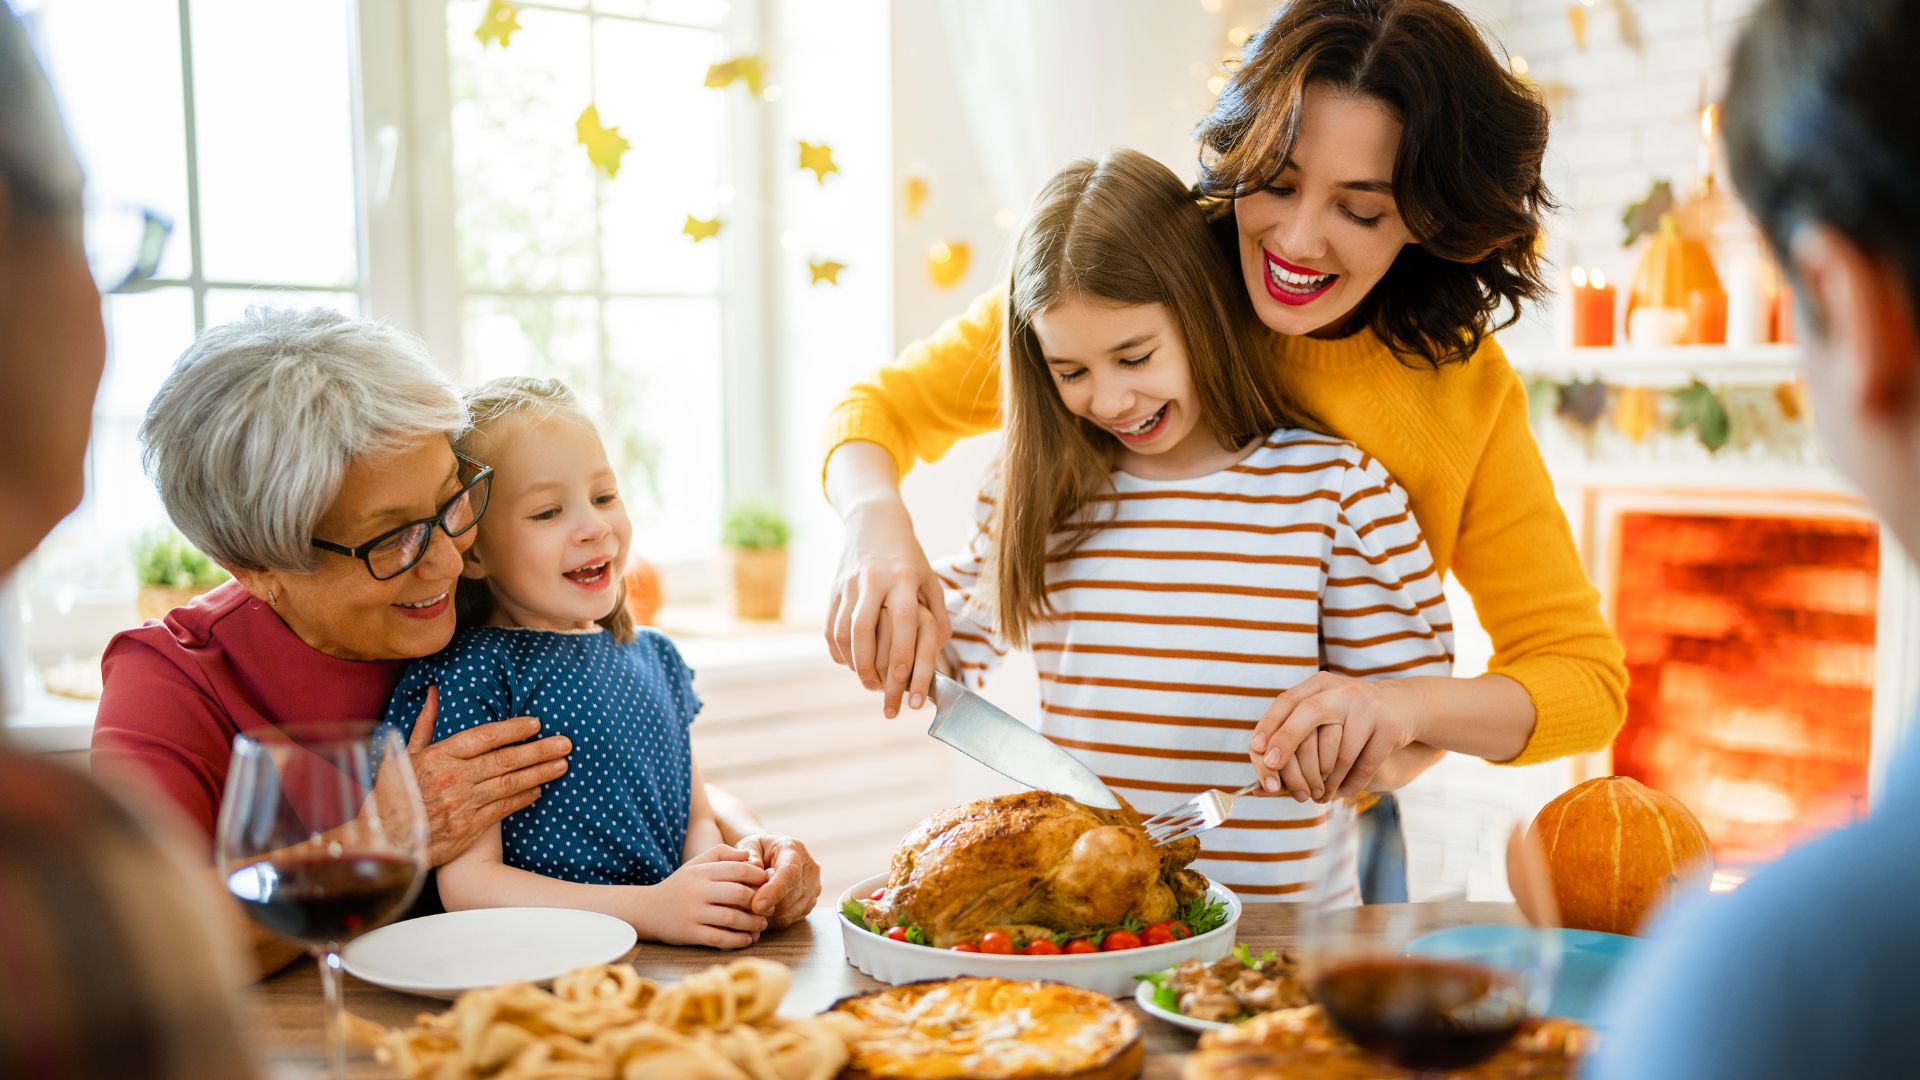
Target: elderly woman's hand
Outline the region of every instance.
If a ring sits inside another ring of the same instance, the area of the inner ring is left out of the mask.
[[[541,730],[538,718],[518,717],[480,725],[437,742],[431,742],[437,711],[437,688],[429,686],[427,700],[409,740],[409,753],[426,809],[431,839],[430,862],[440,867],[466,849],[484,831],[540,797],[540,786],[564,775],[571,744],[565,736],[554,736],[530,743],[524,743]]]
[[[815,904],[821,891],[820,868],[802,842],[792,838],[764,833],[757,833],[742,838],[732,846],[748,852],[751,860],[769,872],[769,880],[756,891],[751,903],[751,912],[768,918],[771,930],[783,928],[803,919]]]

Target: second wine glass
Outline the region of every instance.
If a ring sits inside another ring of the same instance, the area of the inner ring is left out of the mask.
[[[418,892],[428,864],[429,839],[425,811],[405,747],[396,732],[367,723],[319,724],[236,735],[217,827],[216,854],[228,889],[256,923],[273,933],[304,942],[319,962],[326,1003],[328,1056],[333,1076],[344,1077],[345,1058],[338,955],[341,945],[401,914]]]
[[[1340,877],[1359,839],[1352,815],[1335,813],[1330,839],[1319,860],[1327,872],[1315,874],[1298,948],[1310,992],[1333,1026],[1369,1055],[1402,1068],[1435,1072],[1474,1064],[1498,1052],[1527,1022],[1543,1013],[1558,965],[1558,947],[1551,934],[1526,925],[1472,938],[1472,946],[1449,948],[1442,956],[1408,948],[1420,937],[1438,929],[1492,919],[1499,907],[1470,904],[1469,884],[1478,868],[1497,865],[1497,860],[1481,858],[1485,845],[1469,842],[1425,853],[1415,849],[1409,876],[1409,904],[1360,905],[1355,884]],[[1490,822],[1477,835],[1490,836],[1505,831]]]

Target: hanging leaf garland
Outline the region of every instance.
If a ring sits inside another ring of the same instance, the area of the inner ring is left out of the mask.
[[[1669,424],[1673,432],[1692,430],[1703,446],[1711,452],[1716,452],[1727,444],[1730,434],[1729,416],[1724,403],[1710,387],[1696,379],[1687,386],[1671,392],[1676,407]]]
[[[824,185],[827,175],[841,171],[832,159],[832,147],[826,143],[816,144],[799,139],[799,169],[813,171],[818,184]]]
[[[1604,383],[1596,380],[1589,382],[1572,382],[1558,387],[1559,394],[1555,414],[1585,428],[1591,428],[1605,412],[1607,401],[1607,388]]]
[[[617,176],[623,156],[631,147],[630,142],[619,133],[618,127],[605,126],[601,121],[596,105],[588,105],[576,122],[577,141],[586,147],[589,160],[610,178]]]
[[[503,49],[509,47],[511,35],[521,29],[517,18],[520,8],[506,0],[490,0],[474,33],[474,37],[482,44],[483,48],[497,43]]]
[[[1624,231],[1623,247],[1630,247],[1642,237],[1658,232],[1661,217],[1672,212],[1676,206],[1671,183],[1662,179],[1653,182],[1645,196],[1627,206],[1621,218]]]
[[[705,78],[704,85],[709,88],[725,88],[738,82],[743,84],[753,98],[763,98],[768,63],[764,55],[757,53],[739,55],[709,66]]]
[[[936,286],[944,289],[953,287],[965,278],[970,265],[971,247],[967,242],[958,239],[934,244],[930,247],[926,257],[926,268],[929,277]]]
[[[1644,387],[1624,387],[1617,392],[1611,417],[1615,428],[1636,443],[1644,441],[1654,425],[1657,417],[1657,402],[1654,392]]]
[[[911,176],[904,181],[903,198],[905,215],[910,220],[918,219],[931,192],[930,182],[921,176]]]
[[[1804,383],[1798,377],[1777,384],[1772,394],[1782,414],[1789,420],[1799,420],[1806,412]]]

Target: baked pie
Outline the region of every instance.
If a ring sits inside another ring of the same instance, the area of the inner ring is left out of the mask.
[[[1060,983],[964,977],[907,984],[841,1000],[829,1012],[849,1014],[865,1027],[851,1045],[851,1061],[840,1080],[1126,1080],[1138,1074],[1144,1057],[1137,1017],[1106,996]]]
[[[1555,1018],[1526,1021],[1508,1043],[1490,1057],[1470,1067],[1415,1074],[1384,1063],[1362,1051],[1336,1030],[1317,1004],[1262,1014],[1230,1029],[1205,1033],[1182,1073],[1183,1080],[1400,1080],[1417,1076],[1461,1080],[1575,1080],[1582,1058],[1594,1045],[1593,1031],[1577,1023]]]

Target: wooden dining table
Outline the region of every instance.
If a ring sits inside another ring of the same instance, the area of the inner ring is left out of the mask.
[[[753,946],[732,953],[703,948],[641,943],[626,956],[644,976],[666,984],[739,955],[749,955],[777,961],[792,969],[793,982],[780,1011],[792,1015],[817,1013],[844,997],[884,985],[856,971],[845,958],[837,909],[822,905],[800,923],[766,935]],[[272,1078],[325,1077],[322,991],[315,963],[302,961],[250,989],[251,1034]],[[1520,922],[1518,910],[1505,903],[1440,902],[1408,905],[1374,905],[1359,909],[1356,928],[1385,933],[1394,915],[1408,916],[1398,927],[1412,926],[1421,932],[1474,923]],[[445,1009],[448,1003],[391,991],[345,976],[345,1007],[357,1016],[391,1028],[411,1024],[419,1013]],[[1146,1080],[1176,1080],[1198,1036],[1147,1015],[1128,999],[1124,1005],[1143,1020]],[[1237,940],[1256,951],[1286,947],[1294,942],[1303,908],[1293,904],[1247,905],[1237,928]],[[398,1074],[380,1065],[367,1050],[358,1049],[349,1058],[349,1076],[371,1080],[391,1080]]]

